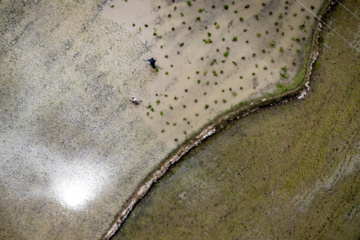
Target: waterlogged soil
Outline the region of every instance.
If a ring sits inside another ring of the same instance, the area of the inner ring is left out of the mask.
[[[134,0],[120,2],[108,1],[101,13],[102,17],[116,22],[143,41],[148,49],[140,58],[146,60],[152,57],[157,59],[158,72],[148,85],[149,96],[139,95],[144,104],[138,111],[161,140],[174,147],[215,117],[238,103],[261,97],[265,97],[279,90],[278,84],[289,87],[302,68],[302,62],[306,53],[306,46],[311,40],[314,17],[300,4],[294,1],[277,0],[249,1],[210,1],[204,0],[190,1],[157,1]],[[315,13],[319,10],[323,1],[302,0],[301,2]]]
[[[138,204],[117,234],[113,239],[357,239],[360,234],[360,60],[359,53],[325,26],[320,39],[320,55],[311,79],[311,89],[306,98],[267,108],[245,118],[235,122],[191,152],[155,185],[144,199]],[[358,21],[342,7],[337,5],[325,20],[340,34],[356,47],[360,46]],[[360,1],[341,1],[349,9],[359,9]]]

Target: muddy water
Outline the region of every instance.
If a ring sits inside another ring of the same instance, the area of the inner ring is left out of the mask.
[[[302,67],[302,61],[306,51],[305,47],[311,35],[314,19],[309,12],[303,11],[302,6],[294,1],[271,0],[261,1],[192,1],[190,6],[184,1],[153,1],[135,0],[126,2],[108,2],[101,13],[103,17],[119,24],[140,38],[149,50],[142,55],[142,59],[156,58],[159,70],[147,87],[151,96],[138,96],[144,101],[144,107],[140,110],[148,125],[153,129],[160,139],[174,147],[217,115],[234,105],[278,91],[277,84],[290,85]],[[302,3],[317,12],[323,1],[306,1]],[[281,77],[282,68],[286,69],[285,77]],[[305,28],[299,28],[303,23]],[[274,47],[269,46],[274,41]],[[211,43],[204,43],[210,39]],[[228,51],[228,56],[223,56]]]
[[[326,27],[321,36],[321,53],[311,80],[311,90],[305,99],[273,107],[266,109],[237,122],[193,151],[152,189],[144,200],[139,203],[118,234],[114,239],[296,239],[302,238],[317,239],[354,239],[359,236],[360,198],[359,192],[360,172],[360,88],[359,75],[360,57],[351,47]],[[358,37],[350,30],[357,29],[358,23],[342,7],[338,6],[325,20],[337,31],[354,45],[360,44]],[[358,9],[360,1],[342,1],[350,9]]]

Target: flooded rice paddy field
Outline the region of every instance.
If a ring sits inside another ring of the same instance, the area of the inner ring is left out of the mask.
[[[49,1],[33,0],[19,1],[5,0],[0,2],[0,239],[99,239],[109,226],[115,215],[141,181],[176,147],[188,136],[218,114],[236,104],[273,93],[294,82],[294,78],[300,71],[315,20],[296,2],[283,0],[243,1],[192,1],[190,5],[185,1]],[[155,56],[160,71],[153,71],[143,60]],[[322,1],[303,0],[304,4],[316,13]],[[134,95],[143,101],[139,106],[130,105],[128,98]]]
[[[311,79],[311,89],[306,98],[267,108],[245,118],[235,122],[191,152],[155,185],[148,194],[135,208],[114,239],[357,239],[360,234],[360,66],[360,55],[326,26],[320,37],[320,55]],[[359,22],[338,4],[327,17],[325,21],[355,46],[360,47]],[[359,16],[360,1],[345,0],[341,2]]]
[[[101,13],[104,18],[112,20],[140,38],[150,50],[140,57],[145,60],[155,56],[159,70],[147,88],[151,96],[140,96],[143,101],[142,109],[138,110],[161,140],[174,147],[215,117],[238,103],[272,94],[292,85],[303,66],[302,62],[306,54],[306,46],[310,42],[314,17],[300,3],[285,0],[231,1],[198,0],[194,1],[157,1],[133,0],[125,2],[109,1]],[[317,12],[323,1],[312,1],[306,0],[301,2],[312,11]],[[297,85],[302,80],[300,75],[295,81]]]

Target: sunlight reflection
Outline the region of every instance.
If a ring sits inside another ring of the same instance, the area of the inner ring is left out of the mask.
[[[88,163],[90,165],[78,165],[74,166],[75,164],[66,167],[61,170],[61,174],[56,176],[54,179],[54,186],[55,196],[57,199],[64,207],[75,210],[79,210],[83,209],[88,205],[90,201],[93,201],[100,192],[104,185],[107,178],[107,173],[100,170],[99,166],[93,166]]]

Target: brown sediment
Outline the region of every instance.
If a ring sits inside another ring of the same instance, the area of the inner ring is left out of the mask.
[[[244,105],[240,105],[236,106],[224,114],[219,116],[204,127],[197,133],[187,141],[180,146],[155,169],[137,188],[131,196],[125,203],[115,218],[110,228],[102,238],[102,240],[110,239],[119,229],[137,203],[146,195],[153,184],[165,174],[170,167],[181,159],[185,154],[198,145],[210,136],[219,131],[234,120],[242,118],[256,111],[261,108],[266,108],[276,104],[280,104],[288,102],[295,99],[304,97],[309,89],[310,78],[312,74],[313,65],[316,61],[319,54],[319,38],[322,27],[321,21],[318,19],[315,24],[312,41],[310,48],[311,50],[307,57],[306,72],[303,81],[295,88],[275,96],[268,98],[261,98],[251,101]],[[331,6],[336,3],[331,0],[329,0],[324,3],[322,8],[319,12],[320,19],[331,10]]]

